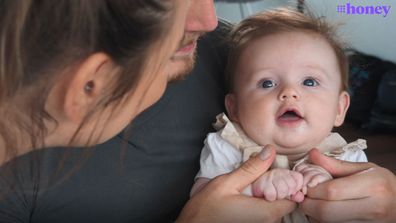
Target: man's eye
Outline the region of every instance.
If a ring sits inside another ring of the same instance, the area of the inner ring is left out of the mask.
[[[318,83],[315,79],[311,78],[308,78],[303,81],[303,85],[306,86],[313,87],[318,85]]]
[[[270,88],[275,86],[276,85],[273,81],[269,80],[265,80],[261,83],[261,87],[264,88]]]

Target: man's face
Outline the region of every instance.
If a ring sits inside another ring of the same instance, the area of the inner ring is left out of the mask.
[[[182,40],[180,43],[178,48],[174,54],[171,58],[169,68],[169,80],[177,80],[181,79],[192,70],[194,65],[198,38],[207,32],[213,31],[216,27],[218,22],[217,17],[215,11],[214,4],[213,0],[191,0],[190,4],[186,22],[185,25],[184,35]]]

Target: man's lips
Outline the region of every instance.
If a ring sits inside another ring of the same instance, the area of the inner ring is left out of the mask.
[[[195,51],[196,46],[197,42],[195,41],[191,42],[190,43],[183,46],[176,51],[175,56],[175,57],[184,56],[191,54]]]

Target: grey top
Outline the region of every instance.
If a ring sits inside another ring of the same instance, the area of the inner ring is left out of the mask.
[[[138,116],[130,127],[129,138],[121,134],[107,142],[92,149],[51,148],[37,151],[21,157],[2,167],[0,182],[0,222],[25,222],[55,223],[70,222],[76,223],[103,222],[173,222],[188,199],[193,180],[199,168],[199,158],[205,136],[208,132],[213,131],[211,125],[216,114],[224,111],[224,99],[225,91],[223,74],[226,58],[226,49],[217,38],[225,34],[224,24],[220,24],[217,30],[203,37],[199,42],[197,63],[192,73],[184,80],[174,84],[170,84],[160,101]],[[56,171],[62,162],[64,163],[60,171]]]

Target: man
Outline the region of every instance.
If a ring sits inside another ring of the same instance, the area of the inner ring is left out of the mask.
[[[214,30],[217,24],[213,0],[191,0],[190,9],[185,28],[185,37],[172,60],[170,80],[176,77],[182,80],[170,84],[163,97],[159,101],[136,118],[127,131],[127,138],[123,133],[106,143],[96,147],[90,153],[88,159],[82,161],[81,156],[87,149],[50,149],[39,151],[43,161],[40,173],[44,180],[37,185],[31,185],[10,204],[0,206],[0,210],[6,206],[12,214],[14,222],[77,222],[172,222],[178,217],[183,207],[189,199],[189,192],[193,183],[193,179],[199,167],[199,157],[205,135],[211,130],[211,124],[216,114],[224,111],[223,104],[225,91],[222,75],[225,65],[226,55],[222,50],[220,38],[226,30],[221,25],[215,32],[203,35]],[[268,222],[292,210],[296,205],[288,201],[279,201],[279,203],[268,203],[260,199],[239,196],[237,189],[241,181],[247,184],[256,178],[268,168],[268,161],[263,165],[257,157],[245,167],[231,174],[221,177],[209,184],[199,193],[190,200],[179,218],[180,222],[204,221],[208,222],[227,221],[227,216],[233,221],[250,222],[249,215],[257,220]],[[309,199],[302,204],[308,213],[318,219],[331,217],[331,210],[325,210],[330,206],[340,210],[340,205],[334,204],[322,207],[316,205],[326,199],[327,186],[323,186],[320,190],[314,190],[308,194],[316,199]],[[314,161],[323,162],[339,176],[347,175],[369,168],[366,166],[352,166],[342,169],[333,163],[314,154]],[[372,196],[372,191],[362,187],[360,192],[378,202],[384,200]],[[58,167],[63,162],[61,173],[57,174],[55,183],[47,182]],[[382,170],[376,169],[368,173],[387,174]],[[273,152],[260,158],[267,160],[274,156]],[[365,182],[365,174],[359,174],[359,182]],[[194,65],[196,59],[194,69],[190,74],[186,75]],[[7,217],[0,214],[0,222]],[[27,192],[37,190],[38,194]],[[65,151],[68,159],[63,159]],[[335,188],[342,188],[335,184]],[[348,195],[342,197],[347,200]],[[350,180],[344,180],[350,184]]]

